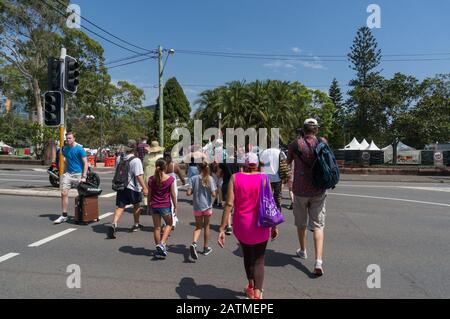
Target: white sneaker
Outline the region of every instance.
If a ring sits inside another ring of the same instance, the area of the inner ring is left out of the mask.
[[[315,264],[314,274],[318,277],[324,276],[322,275],[324,274],[323,267],[323,262],[319,260],[317,260]]]
[[[297,255],[300,259],[304,259],[304,260],[308,259],[308,256],[306,251],[303,251],[300,249],[297,250]]]
[[[68,221],[68,217],[61,216],[56,220],[54,222],[55,225],[64,223]]]

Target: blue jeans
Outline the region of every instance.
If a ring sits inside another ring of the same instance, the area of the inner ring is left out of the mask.
[[[161,216],[161,217],[169,215],[173,214],[172,213],[171,207],[167,208],[151,208],[151,210],[152,214],[156,214]]]

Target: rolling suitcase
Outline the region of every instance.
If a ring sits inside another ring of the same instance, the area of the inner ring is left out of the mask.
[[[95,222],[99,221],[99,211],[98,196],[89,197],[79,196],[75,198],[75,224],[82,224],[86,225],[90,222]]]

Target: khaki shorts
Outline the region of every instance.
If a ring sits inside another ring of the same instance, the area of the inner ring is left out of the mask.
[[[317,230],[315,229],[323,230],[325,226],[326,212],[326,201],[327,193],[314,197],[303,197],[295,196],[294,203],[294,209],[295,225],[299,228],[307,228],[312,231]]]
[[[70,174],[72,173],[65,173],[63,176],[63,178],[61,188],[62,191],[67,190],[78,187],[79,184],[82,176],[82,173]]]

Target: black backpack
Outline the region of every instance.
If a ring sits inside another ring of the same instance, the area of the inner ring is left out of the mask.
[[[114,177],[112,181],[112,189],[115,191],[124,191],[127,187],[129,183],[128,176],[131,161],[137,158],[133,156],[128,159],[129,160],[121,159],[116,169],[116,171]]]

